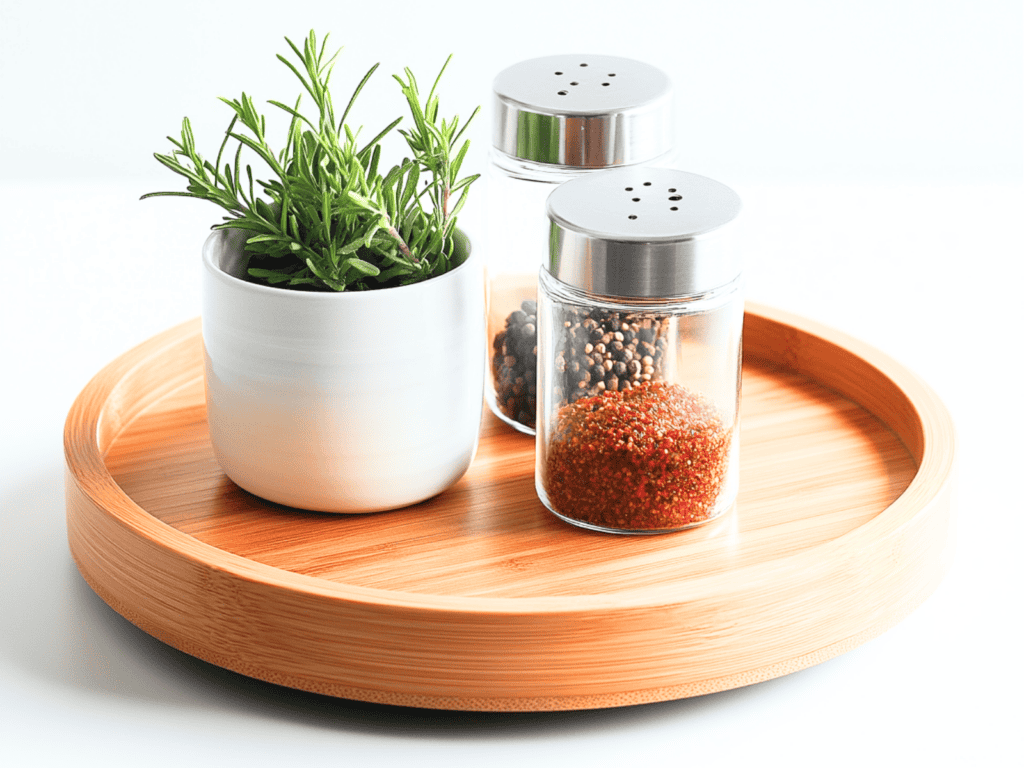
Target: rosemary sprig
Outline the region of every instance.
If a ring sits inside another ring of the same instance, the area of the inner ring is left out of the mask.
[[[381,173],[381,140],[403,120],[399,116],[361,147],[347,120],[356,99],[379,65],[371,66],[354,91],[338,120],[328,86],[337,52],[327,58],[327,36],[319,47],[312,30],[301,49],[285,38],[297,62],[279,54],[277,58],[292,71],[318,110],[315,119],[300,112],[302,93],[292,106],[272,99],[269,103],[290,117],[284,148],[275,153],[266,139],[266,118],[257,111],[252,98],[243,92],[239,99],[221,99],[234,113],[213,164],[197,152],[189,119],[183,119],[180,139],[168,137],[174,148],[167,154],[155,154],[156,160],[188,181],[185,192],[155,192],[142,197],[183,196],[212,201],[228,213],[217,227],[247,231],[248,273],[252,279],[272,285],[319,290],[360,290],[411,283],[442,274],[453,266],[454,230],[470,186],[479,176],[457,177],[470,144],[460,139],[480,108],[459,128],[459,117],[439,120],[438,83],[452,57],[448,57],[423,103],[413,73],[406,67],[404,80],[396,75],[415,125],[407,131],[399,130],[413,155]],[[242,177],[242,150],[256,154],[273,175],[268,181],[255,179],[250,164]],[[221,164],[230,141],[237,143],[232,161]]]

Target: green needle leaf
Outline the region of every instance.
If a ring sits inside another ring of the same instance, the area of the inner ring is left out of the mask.
[[[341,291],[405,284],[438,275],[450,268],[456,216],[466,204],[468,189],[479,176],[457,177],[468,158],[469,142],[459,142],[480,107],[463,123],[458,116],[442,117],[438,87],[453,56],[447,58],[424,101],[412,70],[394,75],[412,118],[409,129],[398,129],[411,155],[396,165],[383,165],[382,140],[404,120],[398,115],[361,147],[356,143],[362,128],[347,124],[356,100],[380,65],[376,63],[364,74],[347,101],[340,120],[335,120],[330,82],[338,52],[328,53],[328,34],[320,42],[312,29],[299,46],[285,38],[290,54],[276,56],[299,80],[300,94],[288,102],[270,99],[275,114],[286,113],[288,121],[282,145],[273,148],[267,139],[267,120],[247,91],[235,99],[220,97],[232,116],[212,163],[198,153],[193,128],[187,117],[182,119],[180,136],[169,138],[171,152],[153,155],[160,164],[185,180],[185,191],[150,192],[141,198],[167,196],[190,197],[213,202],[228,213],[213,228],[245,230],[250,261],[249,279],[269,285]],[[242,153],[252,153],[270,169],[268,181],[256,180],[251,165],[243,163]],[[311,115],[300,110],[303,92],[313,97],[315,112]],[[235,142],[233,162],[225,158],[230,143]]]
[[[345,266],[356,271],[362,275],[374,277],[380,274],[380,269],[374,265],[370,263],[357,258],[352,258],[344,263]]]

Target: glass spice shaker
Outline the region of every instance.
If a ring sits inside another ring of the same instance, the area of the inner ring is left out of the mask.
[[[548,226],[544,202],[558,183],[615,166],[670,164],[672,149],[672,109],[670,80],[659,68],[630,59],[610,56],[573,54],[544,57],[521,62],[500,72],[494,80],[494,127],[488,174],[488,252],[486,285],[488,313],[489,369],[485,395],[490,408],[498,417],[524,433],[534,434],[536,407],[536,317],[537,271],[544,260]]]
[[[549,261],[539,272],[539,393],[536,486],[542,502],[560,518],[584,528],[623,533],[652,533],[680,530],[712,520],[734,507],[738,486],[738,430],[743,312],[740,258],[730,246],[732,226],[741,206],[737,193],[717,181],[681,171],[657,168],[615,169],[567,182],[551,193],[546,210],[551,223]]]

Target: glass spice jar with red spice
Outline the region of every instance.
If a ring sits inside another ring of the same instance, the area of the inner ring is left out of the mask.
[[[538,350],[537,491],[544,504],[561,519],[586,528],[619,533],[653,533],[681,530],[713,520],[734,507],[738,485],[738,428],[743,310],[740,259],[731,245],[731,224],[740,212],[740,199],[730,188],[711,179],[671,169],[614,169],[567,182],[549,195],[550,259],[539,273],[537,340]]]

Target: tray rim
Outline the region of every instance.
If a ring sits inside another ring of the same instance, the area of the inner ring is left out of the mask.
[[[846,557],[863,542],[874,546],[906,528],[951,490],[956,449],[955,432],[950,414],[935,392],[911,371],[881,351],[841,331],[781,310],[747,301],[746,321],[767,321],[795,331],[800,340],[827,345],[871,367],[894,388],[905,394],[918,420],[907,428],[920,430],[920,446],[907,445],[907,436],[848,391],[844,391],[801,369],[798,355],[784,365],[856,402],[894,431],[918,463],[917,473],[903,493],[875,517],[843,535],[779,559],[677,582],[594,595],[511,597],[450,596],[363,587],[322,579],[259,563],[201,541],[150,515],[120,488],[107,470],[100,441],[113,442],[119,430],[101,438],[108,406],[118,387],[149,360],[181,344],[192,343],[201,330],[201,319],[194,318],[162,332],[122,354],[96,374],[79,395],[68,414],[64,435],[68,495],[75,489],[114,522],[135,532],[174,556],[185,558],[200,568],[214,568],[232,577],[314,597],[348,604],[448,614],[545,615],[571,616],[606,609],[615,611],[654,608],[723,595],[739,575],[752,580],[792,570],[791,576]],[[164,389],[157,400],[196,380],[192,378]],[[745,357],[773,361],[745,350]]]

